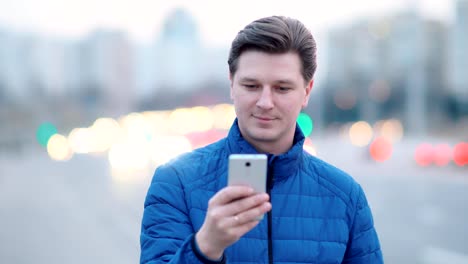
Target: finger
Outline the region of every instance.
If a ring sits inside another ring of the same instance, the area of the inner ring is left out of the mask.
[[[236,222],[240,221],[240,218],[236,219],[236,216],[231,216],[227,218],[224,219],[231,221],[228,225],[228,221],[222,221],[225,223],[220,226],[220,230],[222,230],[223,236],[228,240],[234,242],[238,240],[238,239],[257,225],[258,225],[259,221],[250,221],[241,225],[240,225]]]
[[[236,215],[240,213],[260,205],[268,201],[269,201],[269,196],[265,193],[260,193],[262,194],[257,194],[233,201],[231,203],[227,204],[220,209],[223,215]]]
[[[231,217],[231,221],[233,226],[239,226],[244,225],[250,222],[257,222],[261,220],[261,216],[271,210],[271,203],[267,202],[265,202],[255,207],[240,213],[236,215]]]
[[[245,224],[236,226],[237,227],[233,227],[231,232],[236,236],[240,238],[241,237],[246,233],[253,229],[253,228],[259,224],[259,221],[250,221],[246,223]]]
[[[248,196],[252,195],[254,192],[253,188],[252,188],[248,186],[237,185],[235,186],[228,186],[224,188],[219,191],[211,198],[209,202],[209,206],[225,205],[226,204],[230,203],[231,201],[239,199]]]

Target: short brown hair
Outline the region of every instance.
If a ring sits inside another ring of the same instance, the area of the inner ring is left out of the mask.
[[[242,30],[236,36],[232,43],[229,55],[228,63],[231,76],[235,74],[237,70],[239,57],[245,50],[256,50],[271,53],[278,54],[290,52],[296,52],[299,56],[302,63],[302,74],[305,81],[310,81],[313,77],[317,67],[316,56],[316,43],[310,31],[299,21],[295,19],[281,16],[271,16],[256,20],[249,24]]]

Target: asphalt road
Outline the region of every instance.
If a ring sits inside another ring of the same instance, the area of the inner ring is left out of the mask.
[[[116,182],[111,175],[106,157],[78,156],[67,162],[52,162],[44,152],[35,150],[19,155],[0,155],[0,263],[46,263],[50,264],[77,263],[139,263],[139,232],[144,199],[152,171],[135,182]],[[379,165],[369,159],[363,150],[340,145],[338,152],[335,141],[323,141],[316,144],[320,156],[350,173],[363,186],[374,214],[375,225],[379,234],[386,263],[436,264],[441,263],[468,263],[468,170],[456,166],[420,168],[408,157],[410,144],[403,148],[397,149],[391,161]]]

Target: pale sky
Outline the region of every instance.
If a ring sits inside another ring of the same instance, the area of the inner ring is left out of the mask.
[[[205,0],[201,1],[187,0],[67,0],[0,0],[0,27],[21,31],[31,31],[43,34],[79,38],[84,36],[94,29],[99,28],[119,29],[128,32],[131,38],[137,41],[142,42],[153,40],[161,26],[161,22],[174,7],[183,7],[194,16],[203,39],[207,44],[218,45],[227,45],[241,28],[250,22],[260,17],[272,15],[283,15],[297,18],[309,27],[312,32],[323,31],[331,26],[345,23],[364,16],[377,16],[395,12],[413,6],[423,15],[449,21],[453,13],[453,0],[300,0],[285,0],[281,1],[265,0]]]

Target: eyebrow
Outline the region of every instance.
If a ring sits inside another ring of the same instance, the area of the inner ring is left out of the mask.
[[[286,84],[295,85],[295,82],[287,79],[279,79],[281,80],[276,80],[275,83]],[[239,82],[257,82],[258,80],[254,78],[248,77],[243,77],[239,79]]]
[[[243,77],[239,79],[239,82],[257,82],[258,80],[254,78],[247,77]]]
[[[284,79],[286,80],[278,80],[277,83],[285,84],[289,84],[294,85],[295,83],[295,82],[290,80]]]

